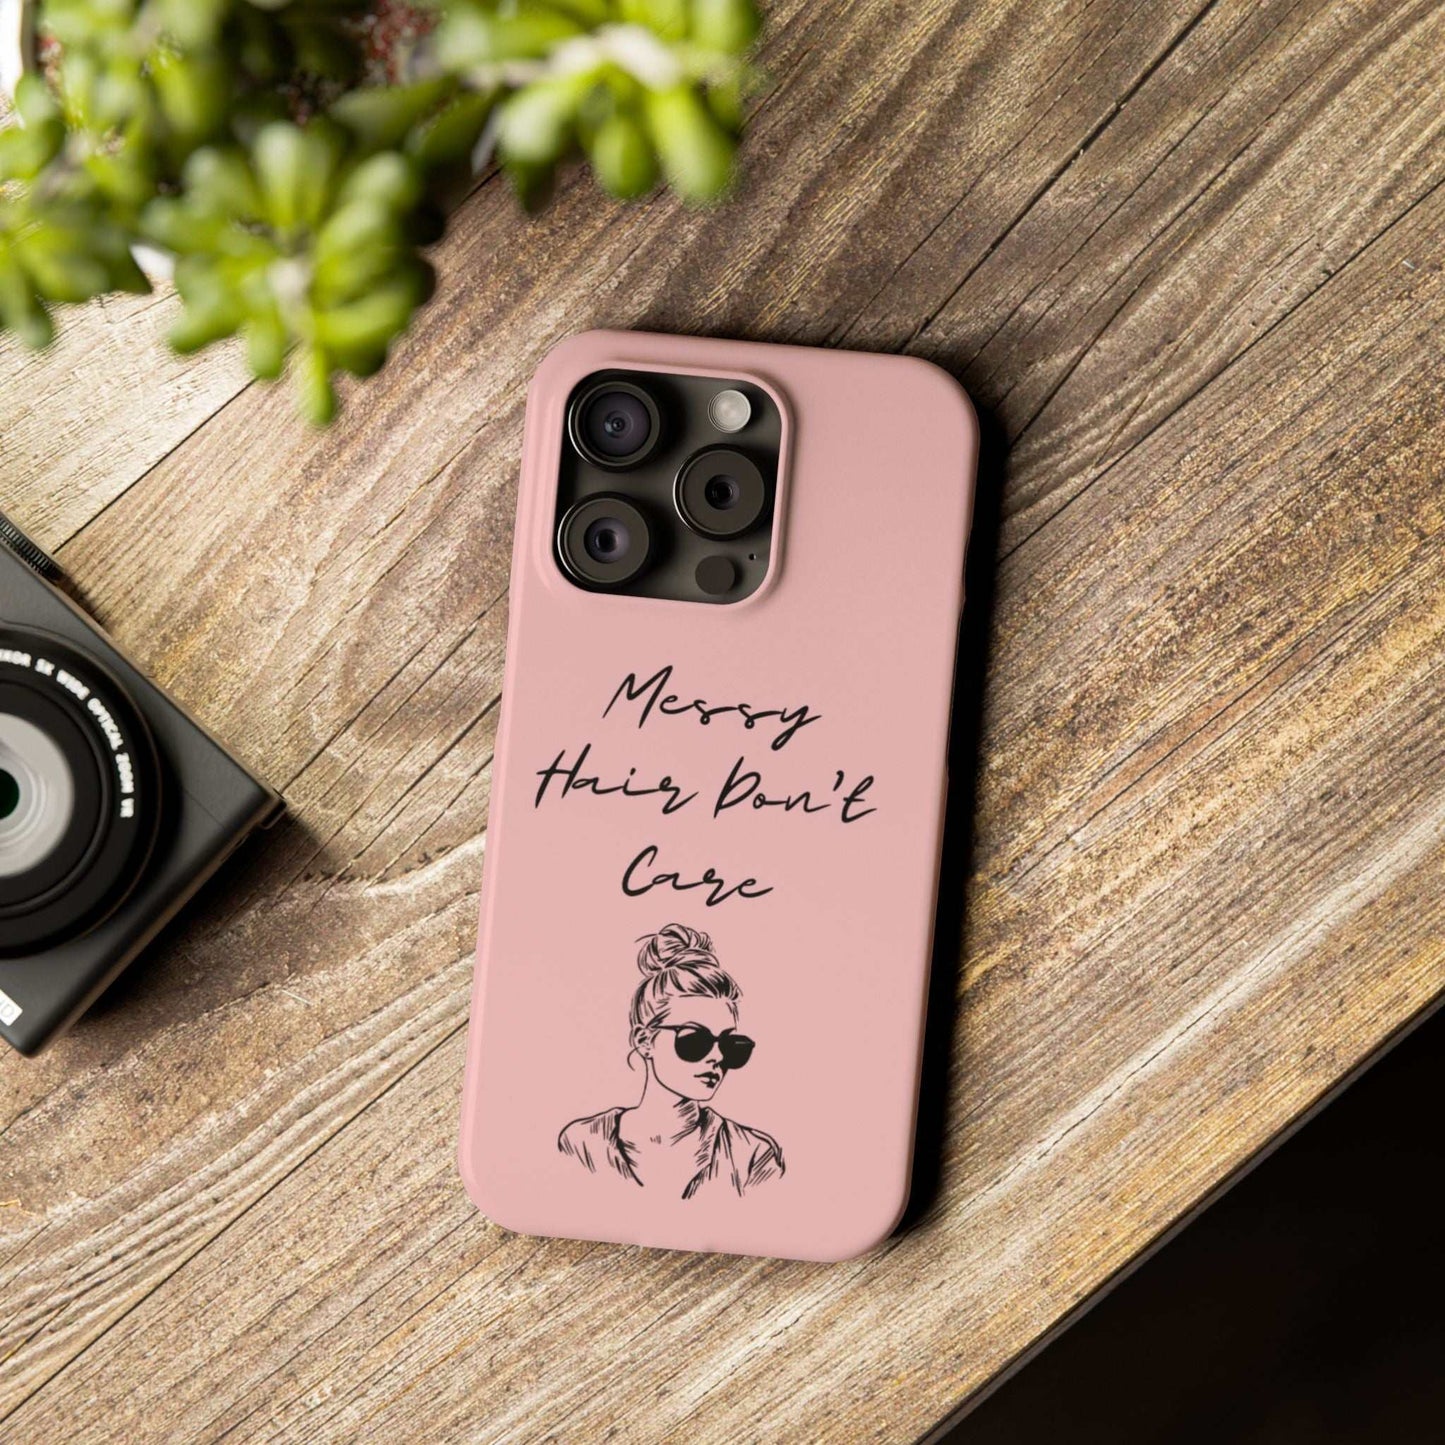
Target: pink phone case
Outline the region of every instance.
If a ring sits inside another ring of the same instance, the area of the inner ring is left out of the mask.
[[[967,396],[945,372],[919,359],[631,333],[592,332],[561,343],[542,363],[529,394],[511,585],[507,673],[496,752],[460,1140],[460,1171],[473,1202],[496,1223],[527,1234],[814,1260],[849,1258],[883,1241],[899,1222],[908,1196],[945,796],[947,739],[978,431]],[[665,601],[581,591],[554,559],[555,508],[567,397],[586,375],[611,368],[745,380],[769,392],[784,415],[771,570],[759,591],[734,606]],[[643,1090],[693,1113],[687,1150],[654,1157],[635,1127]],[[681,1037],[709,1048],[701,1062],[681,1059]]]

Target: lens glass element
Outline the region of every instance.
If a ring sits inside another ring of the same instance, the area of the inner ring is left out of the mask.
[[[614,517],[603,517],[588,526],[584,535],[584,548],[591,559],[600,563],[619,563],[624,561],[631,544],[630,532],[625,523]]]
[[[564,566],[575,580],[596,588],[618,587],[632,580],[647,566],[651,549],[651,531],[644,515],[630,500],[619,496],[603,494],[587,498],[573,506],[562,519],[557,536],[557,552]]]
[[[638,465],[654,450],[660,434],[660,414],[657,404],[648,392],[630,382],[604,381],[584,392],[573,406],[569,427],[574,445],[582,455],[599,466],[615,470]]]
[[[741,486],[736,478],[726,474],[721,474],[708,479],[704,485],[704,499],[710,507],[720,511],[730,510],[736,506],[741,498]]]
[[[590,442],[598,451],[612,458],[626,457],[636,452],[647,435],[650,421],[646,408],[636,397],[623,392],[607,392],[595,399],[584,414],[583,426]]]
[[[675,482],[674,496],[678,513],[689,528],[705,537],[723,539],[738,537],[754,528],[764,516],[768,505],[768,490],[761,471],[749,457],[731,448],[715,447],[696,452],[682,467]]]
[[[75,780],[63,752],[47,734],[26,719],[0,713],[0,878],[17,876],[41,864],[64,838],[75,807]]]

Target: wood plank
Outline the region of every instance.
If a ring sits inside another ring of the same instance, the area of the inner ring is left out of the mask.
[[[905,346],[947,366],[996,414],[1012,442],[1001,545],[1007,550],[1066,505],[1106,467],[1277,324],[1445,177],[1445,110],[1438,87],[1445,14],[1435,0],[1388,6],[1269,0],[1259,5],[1213,5],[1124,101],[1117,115],[1024,212],[997,245],[975,225],[970,192],[937,222],[864,309],[835,334],[840,343],[890,351]]]
[[[244,388],[249,380],[239,348],[224,344],[196,358],[177,358],[162,341],[178,313],[178,303],[167,285],[150,296],[109,296],[84,307],[64,307],[57,312],[59,339],[42,353],[31,353],[7,333],[0,333],[0,396],[5,397],[0,446],[0,509],[11,513],[41,545],[54,549],[77,532]]]
[[[57,548],[242,389],[249,379],[238,346],[218,346],[199,358],[178,358],[161,344],[179,310],[172,288],[162,283],[151,296],[103,296],[90,305],[56,307],[57,342],[35,354],[0,330],[0,393],[5,399],[0,446],[0,508],[21,516],[30,535],[45,548]],[[0,129],[14,123],[10,105],[0,96]]]
[[[63,554],[125,642],[292,797],[298,820],[231,878],[93,1020],[35,1067],[0,1071],[6,1142],[0,1223],[4,1429],[28,1440],[193,1431],[314,1437],[475,1425],[482,1355],[495,1426],[622,1423],[631,1438],[718,1437],[765,1415],[817,1438],[908,1438],[1002,1365],[1444,984],[1437,890],[1440,822],[1428,787],[1439,685],[1439,488],[1428,440],[1438,417],[1442,283],[1428,247],[1443,218],[1425,157],[1359,216],[1331,189],[1350,260],[1307,299],[1286,295],[1258,343],[1176,349],[1157,382],[1186,406],[1111,444],[1063,427],[1054,454],[1018,449],[1008,494],[1087,468],[1098,480],[1049,526],[1017,536],[999,577],[943,1192],[922,1230],[841,1271],[511,1241],[473,1218],[450,1180],[459,1040],[505,613],[505,564],[522,383],[553,336],[604,319],[808,339],[890,297],[888,278],[922,218],[884,204],[914,167],[933,222],[960,200],[974,132],[996,167],[1060,84],[1072,117],[990,212],[991,256],[1012,254],[1020,197],[1051,194],[1112,132],[1167,66],[1200,117],[1228,104],[1211,15],[1076,7],[1018,51],[986,44],[1015,8],[854,7],[852,32],[799,7],[781,15],[754,184],[736,209],[686,218],[665,204],[619,214],[573,186],[550,215],[524,228],[498,194],[473,201],[445,255],[457,283],[334,434],[304,433],[282,395],[251,390],[116,503]],[[1258,142],[1286,171],[1300,167],[1342,117],[1325,105]],[[1101,416],[1129,366],[1096,364],[1087,313],[1059,326]],[[990,343],[990,386],[1031,374],[1037,342],[1026,307]],[[1212,276],[1214,228],[1143,259],[1131,286],[1197,264]],[[1359,27],[1346,33],[1387,91],[1411,51]],[[1241,274],[1277,255],[1287,224],[1230,230]],[[1213,315],[1211,288],[1176,284],[1178,332]],[[950,111],[927,84],[973,57],[978,73]],[[1153,361],[1159,335],[1140,325],[1121,342],[1137,370]],[[1395,143],[1375,128],[1352,136],[1383,167]],[[623,1400],[610,1366],[624,1346],[637,1362]],[[1396,101],[1430,124],[1429,101],[1408,85]],[[1137,223],[1146,239],[1175,175]],[[863,65],[869,42],[900,68]],[[1321,10],[1340,25],[1380,11]],[[842,115],[825,137],[802,120]],[[1018,251],[1009,284],[1038,263]],[[512,262],[521,228],[536,256]]]

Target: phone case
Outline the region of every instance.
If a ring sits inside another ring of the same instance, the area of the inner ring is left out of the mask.
[[[471,1198],[493,1222],[526,1234],[813,1260],[850,1258],[887,1238],[907,1205],[946,787],[946,752],[979,431],[967,396],[943,370],[913,358],[633,333],[592,332],[566,340],[545,358],[529,390],[511,585],[507,672],[498,731],[461,1125],[460,1170]],[[555,499],[568,396],[585,376],[611,368],[738,379],[768,391],[784,416],[771,567],[759,591],[732,606],[644,599],[579,590],[554,559]],[[686,1149],[644,1171],[631,1108],[665,1080],[678,1111],[692,1109]]]

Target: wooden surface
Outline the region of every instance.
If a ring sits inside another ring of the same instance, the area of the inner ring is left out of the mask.
[[[39,1061],[0,1060],[0,1441],[912,1441],[981,1389],[1445,990],[1445,463],[1445,7],[1436,0],[1061,0],[1054,4],[778,0],[766,57],[774,84],[750,135],[747,185],[730,208],[696,216],[665,200],[623,210],[573,182],[540,220],[523,219],[497,183],[471,198],[440,254],[444,286],[392,363],[323,435],[300,425],[285,392],[248,385],[226,351],[181,365],[153,348],[167,299],[92,308],[38,364],[0,341],[0,503],[54,548],[121,643],[291,801],[290,821],[247,854],[75,1032]],[[934,1057],[925,1091],[921,1219],[870,1258],[829,1267],[662,1254],[508,1236],[473,1214],[452,1169],[467,993],[507,606],[506,572],[524,383],[557,337],[598,323],[916,352],[965,380],[988,421],[943,906]]]

